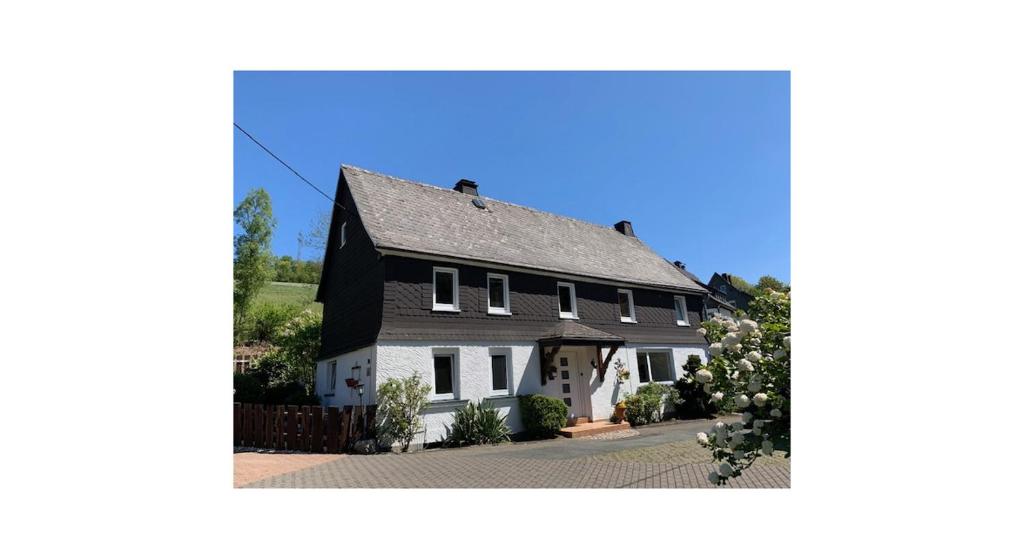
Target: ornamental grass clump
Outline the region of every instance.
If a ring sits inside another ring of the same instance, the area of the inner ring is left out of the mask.
[[[451,425],[445,427],[446,431],[445,444],[449,446],[459,446],[502,443],[510,440],[511,431],[506,422],[506,416],[502,415],[499,410],[481,401],[477,403],[470,402],[466,407],[456,411]]]
[[[703,392],[709,395],[708,401],[742,414],[741,420],[730,424],[718,422],[709,431],[697,434],[697,442],[708,449],[718,465],[707,477],[714,485],[723,485],[731,478],[739,476],[761,456],[772,456],[777,449],[785,449],[785,456],[789,458],[790,424],[790,294],[767,289],[750,303],[749,317],[738,321],[729,317],[716,316],[702,324],[705,335],[710,342],[709,349],[710,361],[694,375]]]

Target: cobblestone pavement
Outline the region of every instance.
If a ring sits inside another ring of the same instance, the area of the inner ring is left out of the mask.
[[[694,434],[710,425],[708,421],[679,421],[640,428],[637,436],[615,440],[563,439],[483,447],[423,451],[404,455],[388,454],[369,456],[347,455],[324,463],[256,481],[244,487],[319,488],[574,488],[650,488],[711,487],[706,476],[712,468],[706,452],[694,443]],[[730,487],[753,488],[788,488],[790,484],[790,461],[779,457],[772,457],[757,464],[729,483]]]

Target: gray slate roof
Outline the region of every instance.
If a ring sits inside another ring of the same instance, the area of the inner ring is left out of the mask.
[[[554,326],[548,333],[541,337],[539,341],[594,341],[623,342],[626,340],[619,336],[578,323],[569,319],[568,321],[562,321]]]
[[[402,250],[553,272],[691,292],[706,292],[637,238],[624,235],[609,226],[601,226],[481,196],[486,201],[486,210],[477,209],[471,201],[475,197],[452,190],[380,174],[343,164],[342,172],[351,192],[358,212],[376,248]]]

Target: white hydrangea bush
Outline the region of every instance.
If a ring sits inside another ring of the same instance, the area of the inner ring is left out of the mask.
[[[709,346],[710,361],[694,376],[704,387],[704,392],[724,410],[742,414],[740,420],[730,423],[719,421],[708,431],[697,434],[697,442],[710,450],[717,466],[708,476],[712,484],[724,486],[731,478],[739,476],[760,457],[773,455],[777,448],[787,449],[785,456],[789,458],[790,417],[790,297],[788,293],[767,290],[751,302],[749,316],[738,319],[716,316],[702,324]]]

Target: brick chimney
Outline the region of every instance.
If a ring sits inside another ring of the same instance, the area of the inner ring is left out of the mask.
[[[456,184],[454,188],[458,192],[474,196],[478,196],[478,187],[477,183],[471,180],[465,179],[460,179]]]
[[[633,231],[633,229],[630,221],[623,220],[619,222],[614,225],[615,230],[619,232],[624,235],[631,237],[636,237]]]

